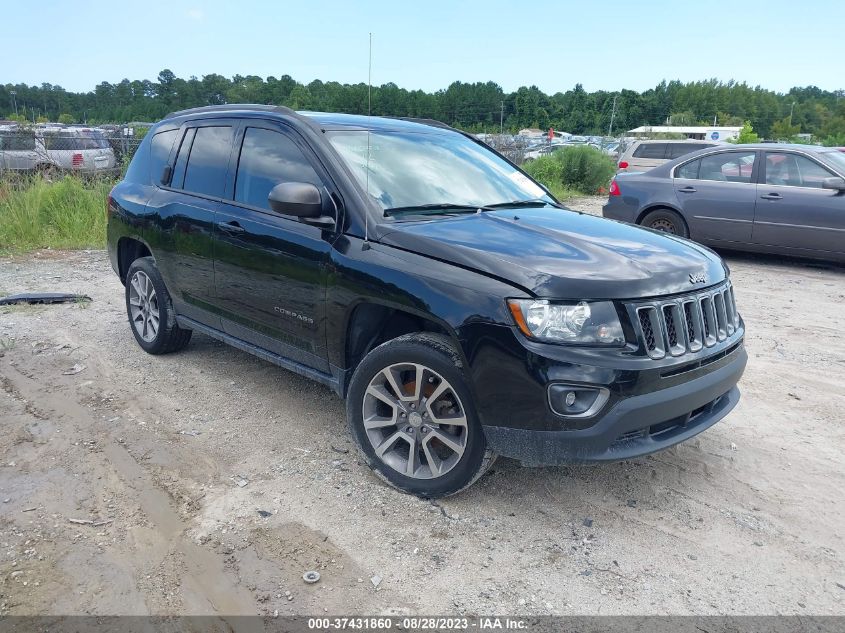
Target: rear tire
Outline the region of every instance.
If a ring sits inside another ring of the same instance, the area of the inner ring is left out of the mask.
[[[152,257],[137,258],[130,266],[126,276],[125,293],[126,307],[131,329],[136,340],[143,350],[151,354],[162,354],[174,352],[183,349],[190,341],[192,330],[180,328],[176,321],[176,316],[169,293]]]
[[[347,397],[347,414],[350,430],[366,462],[380,478],[401,491],[426,498],[443,497],[458,493],[471,485],[489,469],[497,456],[488,449],[482,428],[478,421],[459,354],[447,337],[429,333],[416,333],[402,336],[387,342],[372,350],[354,371]]]
[[[680,237],[689,238],[689,232],[686,224],[683,218],[676,212],[670,209],[657,209],[645,215],[640,222],[642,226],[656,230],[680,236]]]

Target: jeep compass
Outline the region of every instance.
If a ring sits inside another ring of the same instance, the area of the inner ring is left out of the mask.
[[[727,267],[713,251],[679,237],[569,211],[515,165],[473,137],[434,121],[301,112],[273,106],[223,105],[172,113],[150,130],[108,201],[108,244],[112,265],[124,284],[127,315],[137,344],[153,355],[181,350],[197,331],[327,385],[345,400],[349,429],[366,461],[381,478],[404,491],[427,497],[450,495],[470,486],[501,454],[532,465],[629,459],[670,447],[703,431],[724,417],[739,401],[737,383],[745,367],[744,324],[737,311]]]

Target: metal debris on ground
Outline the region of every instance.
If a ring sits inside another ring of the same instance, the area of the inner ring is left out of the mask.
[[[264,510],[257,510],[258,514],[263,518],[266,518],[272,516],[272,513],[268,511]]]
[[[248,478],[241,475],[237,475],[230,478],[235,482],[238,487],[245,487],[249,482]]]
[[[319,572],[311,570],[312,571],[306,571],[303,575],[303,579],[306,583],[311,584],[317,583],[320,579],[320,575]]]
[[[74,375],[79,373],[86,368],[85,364],[77,363],[70,368],[64,371],[62,375]]]
[[[378,588],[382,581],[382,577],[377,575],[375,575],[370,578],[372,584],[374,588]]]
[[[91,297],[86,295],[62,293],[21,293],[0,298],[0,306],[5,305],[28,304],[54,304],[74,302],[92,301]]]

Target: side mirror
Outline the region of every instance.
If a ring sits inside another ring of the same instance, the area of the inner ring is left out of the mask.
[[[822,188],[840,191],[845,191],[845,179],[840,177],[829,177],[824,179],[822,184]]]
[[[319,218],[322,214],[322,197],[318,188],[311,183],[297,182],[288,182],[276,185],[268,195],[268,202],[271,209],[277,213],[296,216],[300,218]]]

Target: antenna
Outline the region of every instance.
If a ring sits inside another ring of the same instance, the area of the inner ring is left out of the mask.
[[[370,31],[369,36],[369,51],[368,74],[368,119],[371,115],[371,97],[372,75],[372,34]],[[366,191],[368,198],[369,196],[370,153],[371,155],[370,138],[371,130],[367,129],[367,145],[366,168]],[[368,236],[369,212],[365,207],[365,239],[361,250],[368,250],[370,247]]]

